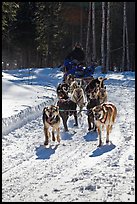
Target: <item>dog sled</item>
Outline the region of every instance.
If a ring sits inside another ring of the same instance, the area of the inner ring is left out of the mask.
[[[65,72],[64,73],[64,79],[68,78],[66,77],[71,74],[77,81],[84,81],[85,85],[86,84],[92,80],[95,68],[95,65],[91,65],[86,67],[81,64],[77,64],[77,65],[72,62],[74,61],[68,61],[64,64],[64,68],[62,69],[61,67],[61,71]]]

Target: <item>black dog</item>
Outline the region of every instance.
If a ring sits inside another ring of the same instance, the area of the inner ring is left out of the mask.
[[[92,109],[93,108],[98,105],[99,105],[99,100],[97,99],[90,99],[90,100],[87,105],[87,109],[88,121],[88,128],[89,132],[91,130],[96,130],[95,122],[94,117],[94,115]],[[93,126],[92,127],[91,129],[91,122]]]
[[[99,98],[97,94],[97,92],[92,92],[92,94],[91,94],[89,99],[88,100],[87,108],[88,122],[88,129],[90,132],[91,128],[92,130],[96,130],[95,121],[94,122],[94,117],[92,109],[96,106],[100,104]],[[91,127],[91,122],[92,123],[92,129]]]
[[[57,103],[57,106],[59,106],[59,113],[61,117],[63,122],[65,132],[66,131],[68,131],[67,121],[69,117],[69,116],[73,115],[75,120],[75,122],[74,126],[78,126],[77,112],[76,110],[77,106],[76,103],[71,100],[70,99],[68,96],[66,92],[60,90],[58,94],[59,99]]]

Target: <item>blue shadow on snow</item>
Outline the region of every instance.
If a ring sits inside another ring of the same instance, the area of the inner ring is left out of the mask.
[[[58,145],[47,147],[43,145],[38,146],[40,147],[36,147],[36,151],[37,159],[49,159],[52,154],[54,154],[56,149],[57,149]]]
[[[103,154],[112,150],[116,147],[115,145],[111,143],[111,144],[102,145],[102,146],[96,148],[98,149],[96,149],[92,152],[91,152],[89,156],[92,157],[101,156]]]
[[[95,131],[91,131],[93,132],[88,132],[87,134],[83,136],[84,138],[87,142],[92,141],[96,141],[98,137],[97,132]]]

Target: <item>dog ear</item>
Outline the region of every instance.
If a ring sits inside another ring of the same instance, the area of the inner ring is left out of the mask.
[[[59,111],[59,106],[56,106],[56,110]]]
[[[43,109],[48,110],[50,108],[47,106]]]
[[[48,107],[44,107],[43,110],[43,114],[47,108]]]

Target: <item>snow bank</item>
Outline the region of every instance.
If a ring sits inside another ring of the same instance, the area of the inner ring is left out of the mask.
[[[23,110],[19,110],[21,111],[17,114],[11,116],[7,118],[3,118],[2,121],[2,135],[6,135],[12,131],[14,131],[14,130],[19,128],[28,123],[28,122],[37,118],[41,115],[42,115],[42,111],[45,106],[49,105],[54,102],[54,99],[52,98],[47,99],[45,102],[44,102],[38,105],[33,107],[29,107]]]
[[[49,105],[55,101],[56,95],[56,89],[58,82],[62,81],[62,77],[63,73],[58,69],[54,68],[32,68],[30,69],[3,70],[2,75],[3,73],[2,84],[2,135],[6,135],[15,130],[21,127],[31,121],[42,115],[43,108],[45,105]]]

